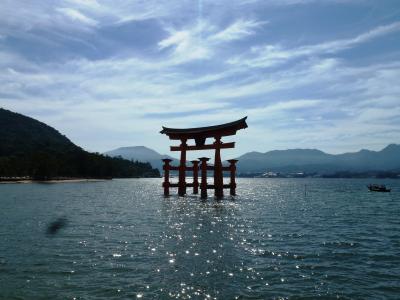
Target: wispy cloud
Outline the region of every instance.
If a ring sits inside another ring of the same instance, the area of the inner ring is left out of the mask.
[[[77,10],[70,8],[57,8],[57,10],[72,20],[81,22],[90,26],[95,26],[98,22],[92,19],[85,15],[81,12]]]
[[[201,35],[204,30],[205,25],[199,24],[190,29],[177,31],[173,29],[168,30],[170,35],[165,39],[159,42],[159,46],[160,50],[167,48],[173,48],[173,56],[178,62],[182,62],[191,60],[196,59],[205,59],[210,57],[212,52],[207,42]]]
[[[221,42],[226,41],[232,41],[241,39],[256,33],[256,29],[268,23],[266,20],[261,22],[253,20],[249,20],[239,19],[224,29],[210,36],[209,39],[211,41]]]
[[[202,20],[196,23],[192,27],[182,30],[178,30],[166,27],[169,34],[169,36],[159,42],[159,47],[161,50],[167,48],[173,48],[173,54],[179,62],[183,62],[198,59],[208,59],[212,57],[217,49],[222,44],[246,38],[248,36],[255,34],[257,28],[269,22],[264,21],[260,22],[253,20],[249,20],[239,19],[221,30],[217,27]]]
[[[356,46],[374,39],[394,32],[400,31],[400,22],[395,22],[388,25],[379,26],[367,32],[361,34],[353,38],[330,41],[324,42],[319,44],[302,46],[294,48],[285,48],[279,45],[274,45],[256,46],[251,48],[251,52],[246,54],[235,57],[229,60],[229,63],[233,64],[246,65],[252,67],[268,67],[283,63],[301,57],[329,54],[333,54]]]
[[[203,1],[202,11],[190,1],[129,1],[64,0],[56,3],[48,1],[38,2],[26,1],[24,6],[13,1],[5,2],[0,14],[0,105],[38,118],[56,127],[79,144],[91,150],[104,151],[114,147],[135,144],[143,144],[166,152],[168,140],[158,134],[161,125],[189,127],[227,122],[248,115],[250,125],[245,134],[239,133],[242,142],[232,155],[251,150],[265,151],[272,148],[317,147],[330,151],[356,149],[360,143],[377,146],[400,139],[399,85],[400,69],[398,43],[392,37],[400,31],[400,23],[393,19],[377,27],[378,21],[363,21],[369,30],[350,36],[354,29],[352,22],[337,28],[329,22],[314,24],[326,7],[340,1],[329,1],[316,5],[314,1],[236,1],[227,2]],[[316,43],[304,44],[292,24],[305,25],[300,12],[286,11],[285,6],[298,5],[308,9],[310,27],[305,31]],[[349,59],[343,50],[360,59],[356,62]],[[369,3],[357,4],[351,3],[359,10]],[[367,42],[376,53],[366,51]],[[347,2],[343,2],[339,9],[346,9]]]

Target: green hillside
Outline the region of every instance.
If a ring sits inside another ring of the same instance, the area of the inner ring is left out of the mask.
[[[43,180],[62,177],[81,178],[100,178],[123,177],[150,177],[159,176],[159,171],[152,168],[150,164],[129,161],[121,158],[112,158],[96,153],[90,153],[73,144],[69,139],[50,126],[31,118],[0,108],[0,177],[29,177],[34,179]]]

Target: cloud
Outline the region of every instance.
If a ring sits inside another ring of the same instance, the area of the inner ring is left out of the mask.
[[[57,8],[57,10],[72,20],[81,22],[90,26],[95,26],[98,22],[86,16],[82,13],[77,10],[70,8]]]
[[[255,34],[255,29],[259,28],[259,27],[268,23],[267,21],[262,22],[258,22],[254,20],[249,20],[239,19],[221,31],[220,31],[209,37],[209,41],[215,41],[219,42],[239,40],[248,36]]]
[[[243,0],[240,2],[242,5],[255,4],[269,6],[286,6],[303,5],[307,5],[316,3],[320,5],[331,4],[343,4],[358,3],[364,1],[362,0],[326,0],[322,1],[318,0]]]
[[[14,86],[7,88],[10,94],[17,93],[22,100],[1,100],[6,106],[21,112],[27,112],[33,116],[51,107],[51,114],[39,115],[41,119],[55,125],[81,145],[86,145],[88,136],[95,132],[106,134],[114,132],[115,136],[109,140],[107,146],[100,140],[90,143],[90,149],[105,150],[118,142],[118,136],[130,134],[131,138],[145,134],[149,137],[146,141],[150,147],[168,143],[157,135],[160,124],[181,127],[207,125],[230,121],[248,114],[251,127],[251,143],[261,150],[270,149],[265,136],[277,146],[296,142],[296,138],[302,138],[298,145],[308,145],[314,143],[320,145],[327,145],[335,139],[347,143],[363,134],[376,134],[395,129],[395,125],[390,121],[385,122],[385,117],[398,117],[399,110],[390,109],[390,116],[381,108],[378,115],[373,114],[372,104],[364,105],[366,101],[374,99],[378,94],[382,81],[394,82],[400,74],[399,67],[394,65],[377,65],[366,68],[350,68],[344,65],[324,62],[311,62],[307,70],[298,67],[291,70],[275,74],[277,78],[252,82],[235,89],[235,84],[212,86],[199,90],[197,84],[188,82],[202,79],[189,76],[167,77],[154,73],[152,78],[146,75],[142,78],[141,71],[137,72],[130,63],[123,65],[123,61],[119,61],[119,72],[115,73],[111,70],[98,78],[92,78],[96,68],[95,62],[89,62],[87,67],[82,60],[71,74],[71,65],[65,66],[65,70],[57,70],[54,77],[51,70],[44,70],[40,73],[29,74],[12,71],[5,75]],[[314,84],[326,86],[333,82],[351,91],[346,97],[329,98],[329,92],[326,99],[293,99],[273,96],[275,92]],[[242,103],[253,98],[257,95],[263,98],[247,108]],[[340,111],[343,116],[337,121],[332,121],[329,115]],[[397,94],[395,85],[392,89],[379,95]],[[359,78],[358,83],[347,80],[345,74],[349,76]],[[293,124],[300,119],[304,119],[301,126],[297,128]],[[326,71],[328,67],[335,68],[335,72],[321,72],[321,68]],[[31,95],[32,89],[38,89],[42,92]],[[113,64],[105,61],[98,64],[106,66]],[[77,130],[85,123],[85,131]],[[350,126],[351,130],[346,130],[345,126]],[[239,102],[233,101],[238,96]],[[108,124],[113,124],[113,131]],[[142,124],[139,129],[135,124]],[[5,90],[2,84],[1,91]],[[0,81],[4,83],[4,77]]]
[[[315,107],[323,102],[322,100],[314,99],[298,99],[294,100],[288,100],[271,104],[263,107],[254,108],[247,110],[247,114],[251,115],[254,120],[261,120],[265,118],[274,117],[274,115],[292,110],[295,110],[308,108]]]
[[[54,126],[85,148],[100,151],[131,144],[142,144],[167,151],[168,140],[158,134],[161,125],[176,127],[192,127],[227,122],[248,115],[249,127],[245,133],[239,133],[241,141],[235,153],[253,150],[265,151],[272,148],[310,146],[328,149],[351,148],[362,142],[377,145],[400,138],[399,127],[399,91],[400,64],[396,55],[398,45],[376,39],[399,31],[399,22],[379,26],[358,35],[344,39],[320,40],[320,32],[306,31],[310,38],[320,42],[310,45],[285,46],[285,41],[297,37],[289,34],[294,24],[302,19],[287,21],[287,14],[280,8],[273,7],[273,15],[262,9],[263,5],[276,6],[310,3],[314,1],[248,1],[242,6],[235,0],[231,7],[222,2],[204,1],[202,13],[190,1],[173,1],[163,4],[158,1],[86,1],[70,0],[53,3],[44,1],[39,3],[29,1],[18,10],[14,1],[8,2],[0,12],[0,68],[0,105],[37,118]],[[363,56],[358,50],[368,42],[382,44],[373,60],[368,57],[355,62],[341,56],[342,50],[350,50],[353,56]],[[325,29],[337,37],[349,34],[334,28],[318,28],[322,33]],[[41,52],[46,52],[42,61],[31,49],[38,45]],[[319,13],[319,5],[308,7]],[[281,31],[272,30],[278,23]],[[153,38],[149,41],[142,41],[149,36]],[[374,136],[373,141],[368,141],[368,136]],[[386,49],[394,52],[387,56]],[[90,48],[92,56],[85,53]]]
[[[332,54],[355,47],[360,44],[364,43],[379,37],[395,32],[400,31],[400,22],[395,22],[388,25],[379,26],[367,32],[361,34],[353,38],[330,41],[313,45],[302,46],[290,49],[286,49],[279,45],[269,45],[252,47],[251,52],[246,54],[235,57],[229,60],[229,64],[244,65],[251,67],[269,67],[289,61],[297,58],[311,56],[327,54]]]
[[[208,59],[211,55],[212,51],[206,40],[202,38],[201,34],[203,30],[204,25],[196,25],[194,28],[186,30],[176,31],[173,29],[169,29],[170,34],[166,39],[162,40],[158,43],[160,51],[166,48],[173,48],[172,54],[174,59],[177,63],[184,62],[197,59]]]
[[[210,59],[221,45],[222,44],[243,39],[248,36],[255,34],[255,29],[268,22],[260,22],[253,20],[248,20],[240,19],[235,21],[220,31],[216,26],[212,25],[205,21],[201,20],[191,27],[183,30],[178,30],[168,27],[166,29],[169,34],[169,36],[158,43],[160,51],[166,48],[173,48],[173,56],[177,62],[185,62],[200,59]]]

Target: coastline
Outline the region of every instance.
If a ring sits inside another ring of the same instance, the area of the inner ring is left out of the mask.
[[[46,184],[51,183],[68,183],[89,182],[97,182],[111,180],[113,179],[108,179],[100,178],[96,179],[90,178],[69,178],[71,179],[65,178],[59,179],[43,180],[23,179],[24,178],[18,179],[11,178],[9,179],[0,179],[0,184],[19,184],[40,183]]]

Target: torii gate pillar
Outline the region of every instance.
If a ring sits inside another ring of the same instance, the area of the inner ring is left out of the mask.
[[[219,199],[223,197],[223,172],[222,167],[221,156],[220,152],[222,143],[221,140],[221,136],[220,138],[219,136],[215,138],[215,144],[214,142],[215,148],[214,171],[214,188],[215,196]]]
[[[186,179],[185,181],[186,175],[186,149],[187,145],[186,143],[186,139],[183,139],[182,138],[180,147],[181,147],[180,163],[179,168],[179,180],[178,195],[180,196],[184,196],[186,193]]]
[[[180,162],[178,167],[169,165],[170,160],[164,160],[164,173],[165,177],[163,185],[164,187],[164,195],[169,195],[169,187],[178,187],[178,196],[185,196],[187,187],[193,187],[193,193],[198,194],[198,171],[199,173],[198,161],[192,161],[193,167],[186,166],[186,152],[196,150],[215,150],[214,166],[207,165],[208,158],[200,158],[201,163],[200,167],[201,171],[201,198],[207,198],[207,189],[214,189],[214,194],[217,199],[221,199],[224,195],[223,188],[230,188],[230,195],[236,195],[236,190],[235,173],[237,160],[230,160],[230,167],[223,167],[221,157],[221,149],[234,148],[235,142],[223,143],[221,137],[235,135],[237,131],[248,127],[246,123],[247,117],[230,123],[206,127],[182,129],[176,129],[163,127],[160,133],[165,134],[172,140],[181,140],[180,146],[171,146],[171,151],[180,151]],[[169,170],[177,170],[179,173],[179,180],[177,184],[169,182]],[[207,170],[212,170],[214,174],[214,184],[207,184]],[[223,171],[230,171],[230,183],[224,185],[223,178]],[[186,171],[193,171],[193,183],[186,183]],[[207,138],[214,138],[214,144],[205,144]],[[187,141],[191,139],[195,140],[195,145],[188,145]]]

